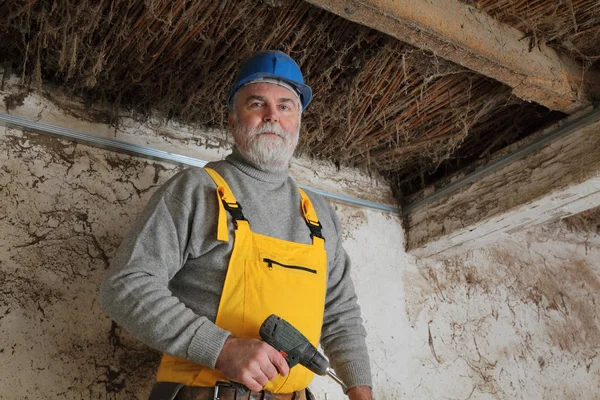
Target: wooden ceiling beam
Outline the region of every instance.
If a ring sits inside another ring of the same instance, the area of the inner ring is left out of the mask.
[[[405,42],[504,83],[513,88],[513,93],[519,98],[541,104],[553,110],[561,111],[569,114],[590,104],[590,94],[600,94],[600,77],[598,73],[585,72],[580,63],[544,45],[532,46],[523,33],[516,29],[501,23],[479,10],[455,0],[305,0],[310,3],[346,19],[372,28]]]

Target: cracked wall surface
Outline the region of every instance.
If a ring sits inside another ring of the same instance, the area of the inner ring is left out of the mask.
[[[97,298],[98,285],[122,236],[154,189],[177,171],[179,167],[152,162],[34,134],[0,128],[0,321],[0,364],[3,372],[0,381],[0,399],[133,399],[147,392],[147,381],[152,378],[159,359],[158,353],[149,350],[110,321],[99,308]]]
[[[406,310],[411,324],[416,330],[426,331],[429,354],[423,354],[422,361],[429,374],[418,377],[420,387],[411,398],[559,399],[597,399],[600,392],[600,363],[597,357],[600,347],[600,310],[600,208],[587,213],[593,217],[583,224],[580,215],[517,234],[503,241],[442,262],[419,262],[404,273],[404,283],[407,294]],[[440,385],[435,383],[444,380],[453,381],[453,385]]]

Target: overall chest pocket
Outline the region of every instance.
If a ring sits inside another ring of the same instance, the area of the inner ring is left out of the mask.
[[[306,322],[313,320],[323,313],[325,291],[324,270],[306,260],[291,260],[279,257],[265,256],[257,260],[247,260],[245,265],[244,312],[244,332],[257,334],[262,323],[269,315],[276,314],[289,321],[295,321],[307,337],[316,336],[317,341],[321,326]]]

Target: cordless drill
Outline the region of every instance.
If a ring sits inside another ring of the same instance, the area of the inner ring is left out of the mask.
[[[259,332],[262,339],[281,353],[284,357],[290,368],[298,364],[302,365],[316,374],[321,376],[328,375],[341,385],[344,391],[347,389],[345,385],[329,366],[329,362],[309,341],[304,335],[288,322],[272,313],[262,324]]]

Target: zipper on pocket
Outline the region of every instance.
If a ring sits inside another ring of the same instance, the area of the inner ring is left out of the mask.
[[[305,267],[299,266],[289,265],[283,264],[271,259],[267,258],[263,258],[263,262],[267,263],[269,269],[272,269],[274,264],[275,265],[285,268],[290,269],[300,270],[316,274],[317,272],[316,270]]]

